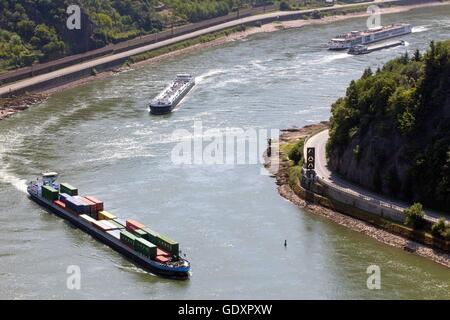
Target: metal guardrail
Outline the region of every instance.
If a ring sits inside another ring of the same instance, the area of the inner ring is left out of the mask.
[[[0,75],[0,86],[17,81],[56,70],[104,56],[119,53],[149,44],[154,43],[172,38],[202,29],[228,22],[246,17],[274,11],[278,9],[278,5],[269,5],[240,10],[226,15],[198,22],[186,24],[155,33],[141,36],[113,44],[109,44],[103,47],[87,51],[82,53],[71,55],[55,60],[41,63],[6,72]]]
[[[60,58],[61,59],[36,64],[32,66],[25,67],[0,74],[0,86],[49,72],[53,71],[108,55],[119,53],[150,44],[166,40],[189,33],[210,27],[247,17],[275,11],[279,9],[279,5],[267,5],[244,9],[238,11],[232,12],[226,15],[198,22],[175,27],[160,32],[144,35],[139,37],[114,44],[110,44],[100,48],[81,53]],[[343,8],[336,8],[333,6],[326,6],[308,10],[304,10],[304,13],[310,13],[315,11],[339,10]],[[406,0],[386,0],[378,4],[383,5],[390,3],[400,3]],[[350,6],[356,6],[365,3],[373,2],[375,0],[366,0],[359,3],[347,4]],[[420,2],[425,0],[414,0]]]
[[[336,191],[345,193],[346,195],[354,198],[358,200],[362,200],[368,203],[381,208],[387,208],[397,212],[398,215],[404,216],[404,208],[398,206],[391,203],[376,199],[373,198],[366,195],[361,194],[350,189],[335,185],[316,175],[316,181]],[[433,217],[425,216],[425,220],[432,222],[436,222],[438,220]]]

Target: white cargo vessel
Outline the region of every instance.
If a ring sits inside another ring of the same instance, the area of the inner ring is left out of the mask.
[[[159,94],[151,101],[149,106],[151,114],[165,114],[171,112],[182,99],[191,89],[195,84],[195,79],[192,75],[188,74],[178,74],[174,80]]]
[[[377,27],[364,31],[353,31],[347,34],[337,36],[331,40],[328,44],[329,50],[346,50],[358,45],[365,45],[376,42],[395,37],[411,33],[412,32],[412,28],[411,24],[405,23],[400,23],[391,25]]]

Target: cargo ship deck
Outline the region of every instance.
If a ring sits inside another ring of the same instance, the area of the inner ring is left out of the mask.
[[[403,46],[405,45],[405,41],[401,40],[399,41],[393,41],[374,45],[370,46],[362,45],[355,46],[349,49],[348,53],[353,55],[357,55],[368,54],[375,51],[386,49],[399,46]]]
[[[152,114],[159,115],[165,114],[171,112],[181,101],[193,87],[195,84],[195,79],[192,75],[186,74],[178,74],[174,80],[157,96],[150,102],[149,106],[149,110]]]

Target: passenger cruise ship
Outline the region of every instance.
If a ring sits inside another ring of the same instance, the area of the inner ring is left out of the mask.
[[[174,80],[159,94],[151,101],[149,105],[151,114],[163,114],[171,112],[182,99],[191,89],[195,84],[195,79],[192,75],[188,74],[178,74]]]
[[[330,50],[340,50],[349,49],[352,47],[359,45],[364,45],[403,35],[408,34],[412,32],[412,28],[411,24],[405,23],[401,23],[390,25],[377,27],[364,31],[353,31],[347,34],[337,36],[330,41],[328,45]]]

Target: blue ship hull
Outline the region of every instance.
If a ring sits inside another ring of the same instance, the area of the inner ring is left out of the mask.
[[[68,221],[75,226],[125,256],[137,265],[141,267],[145,270],[157,275],[177,279],[187,279],[189,276],[190,264],[184,259],[186,266],[169,266],[152,260],[140,254],[133,249],[127,246],[118,239],[108,233],[100,231],[94,227],[88,222],[71,213],[64,210],[42,197],[33,193],[28,187],[28,192],[31,199],[48,210],[60,217]]]

